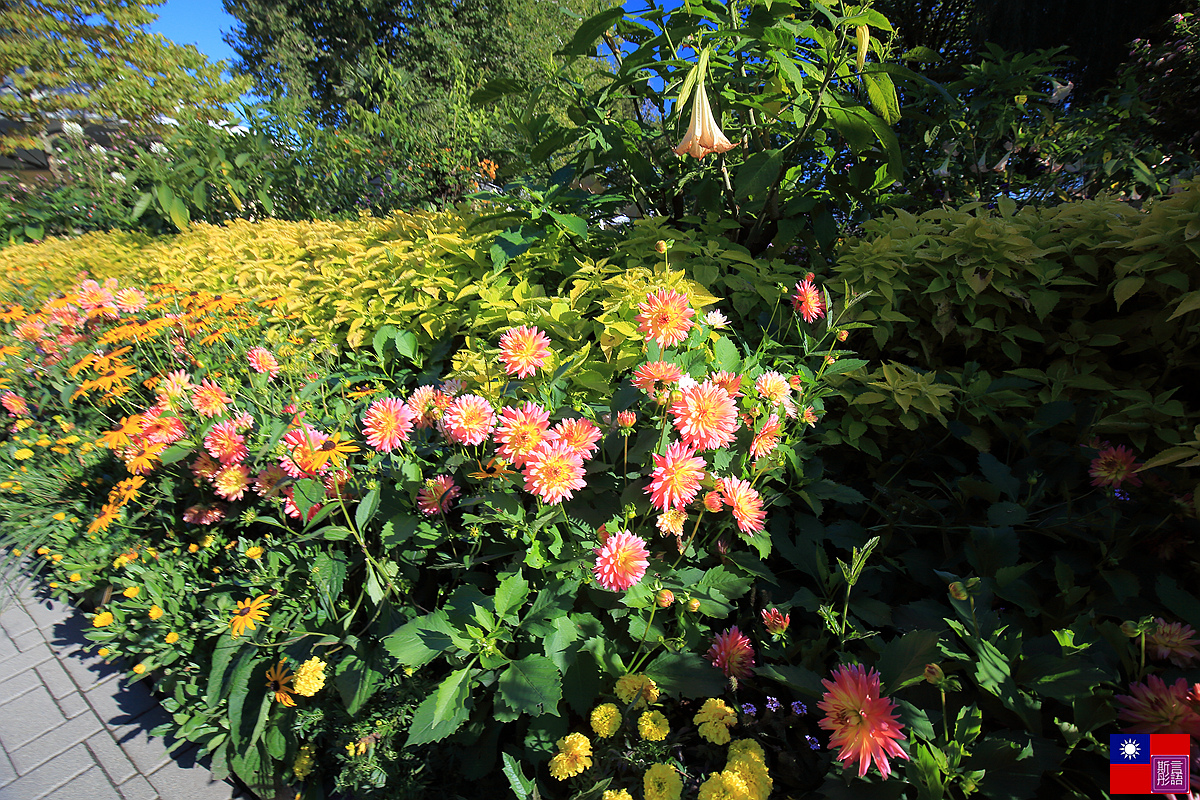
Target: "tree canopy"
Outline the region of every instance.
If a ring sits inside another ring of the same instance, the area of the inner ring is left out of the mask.
[[[237,100],[247,87],[246,80],[225,81],[222,77],[222,63],[212,63],[194,47],[177,45],[144,27],[157,18],[148,8],[161,3],[136,0],[6,0],[0,7],[0,117],[24,124],[24,130],[0,139],[0,148],[39,145],[38,137],[49,121],[80,114],[91,120],[124,120],[135,127],[155,124],[162,116],[222,119],[228,116],[226,105]]]

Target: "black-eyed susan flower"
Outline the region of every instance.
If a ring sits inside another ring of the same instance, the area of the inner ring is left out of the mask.
[[[252,599],[238,601],[238,607],[229,622],[232,638],[238,638],[246,629],[255,630],[255,622],[260,622],[266,617],[271,595],[264,594]]]
[[[266,673],[267,683],[267,688],[274,693],[276,701],[287,707],[295,707],[295,702],[292,698],[293,691],[289,685],[292,681],[294,676],[289,673],[284,660],[280,660],[278,664],[268,669]]]

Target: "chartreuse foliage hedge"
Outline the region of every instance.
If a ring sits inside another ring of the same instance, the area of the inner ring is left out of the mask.
[[[873,341],[857,344],[865,358],[900,362],[879,367],[877,390],[859,391],[842,430],[848,436],[884,421],[869,412],[903,401],[899,422],[914,428],[920,416],[955,417],[971,426],[968,438],[982,451],[996,432],[989,417],[1066,401],[1087,409],[1097,435],[1126,437],[1139,448],[1158,450],[1190,440],[1200,415],[1190,388],[1200,384],[1200,181],[1139,210],[1110,198],[1016,210],[1008,200],[991,209],[975,204],[913,216],[902,211],[867,223],[865,236],[844,246],[832,274],[856,291],[873,293],[862,302],[858,319],[871,324]]]

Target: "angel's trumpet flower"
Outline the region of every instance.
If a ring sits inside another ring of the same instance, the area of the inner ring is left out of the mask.
[[[719,125],[712,112],[704,85],[703,75],[698,80],[693,99],[690,123],[683,141],[673,151],[678,155],[690,155],[696,159],[712,153],[725,153],[738,145],[730,141],[720,129]]]

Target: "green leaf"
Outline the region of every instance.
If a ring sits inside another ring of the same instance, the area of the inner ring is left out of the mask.
[[[1193,291],[1183,295],[1179,299],[1179,304],[1168,318],[1169,322],[1177,317],[1195,310],[1200,309],[1200,291]]]
[[[544,714],[558,715],[558,704],[562,697],[562,678],[553,662],[545,656],[534,654],[509,664],[500,677],[498,684],[500,696],[508,706],[519,713],[537,716]]]
[[[346,557],[342,552],[320,552],[314,557],[310,571],[310,579],[318,591],[323,602],[328,610],[332,611],[342,591],[347,571]]]
[[[884,693],[891,694],[922,679],[925,665],[937,660],[940,635],[936,631],[922,630],[915,630],[889,642],[883,649],[876,665],[884,685]]]
[[[714,362],[717,369],[730,372],[735,374],[741,371],[742,361],[737,345],[728,337],[722,336],[714,343]]]
[[[429,614],[410,621],[383,639],[383,647],[404,666],[418,668],[428,663],[447,649],[454,645],[454,630],[444,609],[439,609]]]
[[[664,694],[674,697],[694,698],[719,696],[723,691],[726,681],[725,676],[708,661],[698,654],[690,652],[674,652],[664,651],[645,668],[644,673],[655,681],[659,688]]]
[[[578,216],[570,214],[564,214],[549,210],[545,212],[564,230],[580,238],[587,238],[587,224],[585,220]]]
[[[293,499],[298,509],[302,519],[307,519],[308,514],[313,505],[320,503],[325,499],[325,488],[321,481],[306,478],[295,482],[293,489]]]
[[[481,105],[486,104],[510,95],[518,94],[523,95],[531,88],[526,81],[507,78],[489,80],[486,84],[471,95],[470,100],[472,104]]]
[[[376,691],[383,679],[383,674],[372,667],[370,658],[365,661],[352,653],[344,657],[338,664],[335,682],[348,714],[355,715]]]
[[[181,198],[175,197],[172,201],[169,210],[169,215],[176,226],[181,232],[186,230],[190,222],[190,214],[186,205]]]
[[[1128,276],[1118,281],[1114,287],[1113,294],[1118,311],[1122,304],[1133,296],[1145,283],[1145,278],[1141,276]]]
[[[557,55],[572,56],[586,56],[591,54],[596,40],[618,21],[624,18],[625,10],[618,5],[594,15],[583,22],[577,30],[572,39]]]
[[[355,524],[360,533],[366,530],[368,524],[379,507],[380,497],[380,489],[377,485],[377,487],[369,491],[362,499],[356,509],[355,516]]]
[[[503,620],[511,615],[514,622],[518,615],[516,614],[524,604],[529,594],[529,585],[519,571],[508,576],[502,580],[497,588],[494,600],[496,616]]]
[[[234,676],[238,677],[240,682],[245,680],[251,666],[248,662],[252,661],[254,648],[246,643],[228,636],[221,636],[214,648],[205,698],[208,709],[215,709]],[[239,651],[241,656],[236,667],[230,673],[230,667]]]
[[[818,697],[822,695],[825,690],[819,675],[805,667],[786,665],[765,664],[756,668],[756,675],[762,678],[768,678],[776,680],[794,690],[810,696]]]
[[[468,717],[470,710],[470,669],[464,668],[452,673],[438,686],[437,690],[422,702],[414,714],[405,746],[409,747],[439,741],[453,734]]]
[[[506,752],[501,755],[503,766],[502,771],[508,779],[511,788],[519,800],[530,800],[533,796],[536,779],[525,778],[520,760]]]
[[[782,164],[783,154],[781,150],[774,149],[764,152],[756,153],[746,160],[738,171],[735,180],[735,197],[740,203],[752,197],[761,198],[776,182],[780,174]]]
[[[893,125],[900,121],[901,116],[899,100],[894,84],[890,76],[885,73],[866,73],[861,76],[866,86],[871,106],[882,118],[889,125]]]

